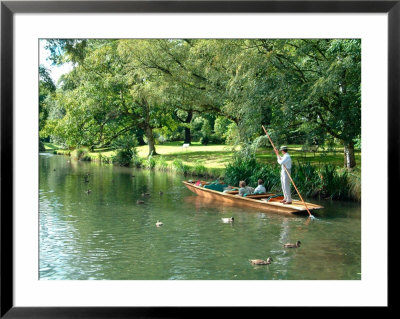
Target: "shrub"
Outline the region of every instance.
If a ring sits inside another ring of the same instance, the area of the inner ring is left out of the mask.
[[[172,162],[172,166],[175,171],[179,173],[186,174],[188,174],[189,170],[189,166],[184,164],[182,160],[178,159],[176,159]]]
[[[307,162],[303,164],[299,163],[292,166],[291,175],[297,187],[302,195],[307,196],[316,197],[320,192],[321,184],[321,180],[320,176],[317,171],[316,167]],[[293,191],[295,191],[293,188],[292,186]]]
[[[101,155],[101,162],[106,164],[110,164],[113,163],[113,158],[112,156],[108,157],[108,156]]]
[[[233,162],[227,165],[225,171],[225,182],[229,184],[229,185],[238,186],[239,182],[243,179],[248,185],[253,175],[258,175],[258,170],[259,172],[261,166],[256,160],[254,156],[247,157],[243,157],[239,156],[234,156]]]
[[[361,178],[358,176],[351,174],[349,174],[349,194],[352,199],[357,201],[361,201]]]
[[[157,159],[156,157],[156,168],[160,170],[167,170],[168,168],[168,164],[165,159],[161,156],[160,155]]]
[[[249,182],[250,186],[256,187],[258,184],[258,179],[263,179],[265,188],[266,188],[267,192],[272,191],[280,191],[281,184],[280,183],[280,169],[278,165],[260,165],[258,171],[256,171],[254,175],[250,177]]]
[[[86,159],[87,157],[88,149],[86,148],[79,148],[71,152],[71,156],[76,159],[81,160],[82,160],[84,157],[86,161],[88,159]]]
[[[132,149],[119,149],[116,154],[113,158],[113,163],[115,163],[121,166],[129,166],[131,162],[134,152]]]
[[[203,145],[208,145],[210,142],[210,137],[206,135],[206,136],[201,137],[200,139],[200,143]]]
[[[139,168],[143,166],[143,161],[139,156],[138,158],[137,154],[134,154],[132,157],[132,163],[134,167]]]
[[[207,169],[203,164],[202,166],[201,162],[197,161],[194,166],[193,169],[193,174],[200,176],[205,176],[207,173]]]
[[[146,168],[153,169],[156,165],[156,159],[150,155],[143,163]]]
[[[327,164],[322,167],[321,172],[321,178],[322,184],[321,191],[321,195],[325,197],[329,197],[333,199],[350,199],[350,184],[348,179],[348,175],[347,171],[339,172],[335,166]]]

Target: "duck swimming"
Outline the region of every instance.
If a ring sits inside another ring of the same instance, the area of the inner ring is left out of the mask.
[[[270,257],[268,257],[266,261],[261,259],[256,259],[250,260],[250,263],[256,265],[267,265],[272,264],[270,263],[274,260]]]
[[[287,248],[295,248],[300,247],[301,242],[299,241],[298,240],[295,244],[287,243],[289,244],[284,244],[284,247]]]
[[[222,222],[227,223],[233,222],[234,221],[234,217],[229,217],[231,218],[221,218]]]
[[[162,226],[163,224],[161,221],[157,220],[156,225],[158,227]]]
[[[91,193],[91,190],[89,188],[86,192],[87,194]]]
[[[144,204],[144,201],[142,200],[137,200],[137,204]]]

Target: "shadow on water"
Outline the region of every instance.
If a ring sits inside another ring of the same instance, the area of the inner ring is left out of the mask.
[[[74,280],[78,279],[139,280],[172,280],[176,279],[193,280],[275,280],[316,280],[361,279],[361,211],[359,203],[307,200],[324,206],[315,220],[300,216],[264,212],[253,209],[225,205],[196,196],[181,183],[184,177],[173,173],[159,172],[76,161],[67,157],[45,154],[41,154],[39,164],[40,279]],[[267,266],[252,266],[248,259],[265,259],[272,256],[273,262]],[[283,248],[286,242],[294,243],[299,240],[302,246],[296,248]],[[234,222],[224,223],[221,218],[234,217]],[[157,220],[163,221],[163,226],[156,227]]]

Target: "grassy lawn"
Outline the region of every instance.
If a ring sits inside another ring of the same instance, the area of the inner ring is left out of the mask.
[[[159,155],[163,157],[166,162],[170,164],[176,159],[182,160],[184,164],[189,166],[202,165],[208,168],[224,169],[231,160],[233,153],[232,147],[224,145],[203,145],[198,142],[194,142],[187,148],[182,148],[183,142],[171,142],[161,145],[156,145],[156,150]],[[320,150],[317,153],[301,151],[302,145],[288,145],[290,154],[294,163],[300,162],[301,163],[309,162],[314,165],[331,164],[343,166],[343,148],[339,146],[332,152],[324,152]],[[275,154],[271,148],[268,149],[264,148],[257,151],[257,159],[263,163],[276,163],[276,158]],[[114,156],[116,151],[108,149],[96,149],[92,152],[87,153],[93,159],[98,158],[99,154],[106,157]],[[139,157],[146,158],[148,153],[148,145],[136,147]],[[50,143],[44,143],[46,150],[52,151],[59,150],[58,153],[68,153],[69,151],[60,151],[58,146]],[[356,150],[356,158],[357,166],[361,168],[361,152]]]
[[[231,159],[233,152],[231,147],[224,145],[202,145],[198,142],[193,143],[187,148],[182,148],[182,143],[175,142],[173,143],[167,143],[163,145],[156,145],[156,152],[165,159],[167,163],[171,163],[176,159],[180,159],[187,165],[192,166],[199,163],[208,168],[225,168],[226,165]],[[146,158],[148,153],[148,145],[137,147],[139,157]]]

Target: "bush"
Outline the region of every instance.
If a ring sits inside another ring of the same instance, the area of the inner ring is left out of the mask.
[[[156,158],[156,168],[160,170],[167,170],[168,168],[168,164],[165,159],[161,156],[160,156]]]
[[[320,174],[318,174],[316,167],[308,163],[303,164],[299,163],[292,166],[291,175],[296,184],[297,187],[302,195],[307,196],[315,197],[320,193],[321,185],[321,181]],[[295,191],[293,188],[292,186],[293,191]]]
[[[101,158],[101,162],[107,164],[112,164],[113,162],[113,157],[107,157],[109,156],[100,155],[102,156],[98,158]]]
[[[71,156],[76,159],[80,160],[85,159],[83,160],[87,160],[88,150],[87,148],[79,148],[71,152]]]
[[[201,162],[197,161],[194,166],[193,169],[193,174],[199,176],[203,176],[207,175],[207,169],[203,164],[202,166]]]
[[[132,163],[131,162],[134,152],[132,149],[119,149],[116,154],[113,158],[113,163],[115,163],[121,166],[128,166]]]
[[[350,199],[350,184],[348,178],[348,172],[344,170],[341,174],[334,165],[325,165],[321,171],[321,181],[322,179],[321,195],[325,197],[329,197],[333,199]]]
[[[280,192],[281,187],[280,178],[280,167],[277,165],[263,165],[258,168],[258,169],[253,176],[250,177],[249,182],[250,186],[255,187],[258,185],[258,179],[261,179],[260,178],[264,181],[264,185],[267,191],[268,192],[272,191],[276,191]]]
[[[253,175],[258,175],[258,171],[259,171],[261,167],[254,156],[246,157],[242,157],[239,155],[234,157],[234,161],[226,166],[225,175],[225,182],[230,185],[234,186],[238,186],[239,182],[243,179],[248,185]]]
[[[139,157],[138,157],[136,153],[132,156],[132,161],[131,161],[134,167],[139,168],[143,166],[143,160]]]
[[[361,178],[358,176],[351,174],[349,174],[349,194],[351,198],[357,201],[361,201]]]
[[[182,160],[178,159],[176,159],[172,162],[172,166],[175,171],[179,173],[186,174],[190,173],[189,172],[189,166],[184,164]]]
[[[209,136],[204,136],[200,138],[200,143],[203,145],[208,145],[210,143],[210,139]]]
[[[319,168],[308,163],[292,165],[291,175],[298,189],[303,197],[315,197],[320,196],[324,198],[339,199],[348,199],[361,200],[361,184],[360,179],[356,176],[349,178],[349,174],[347,170],[341,170],[335,166],[327,164]],[[233,186],[238,186],[239,181],[243,180],[250,186],[255,187],[259,178],[263,179],[267,191],[276,192],[281,192],[280,174],[281,169],[279,165],[262,165],[256,161],[255,157],[249,148],[235,154],[233,162],[227,165],[225,172],[225,182]],[[296,195],[296,191],[292,185],[291,189],[293,194]]]
[[[146,168],[153,169],[156,165],[156,159],[154,157],[150,156],[143,162],[143,163]]]

